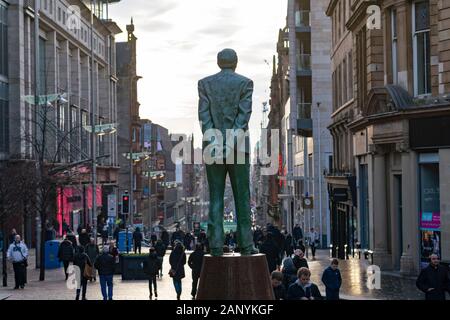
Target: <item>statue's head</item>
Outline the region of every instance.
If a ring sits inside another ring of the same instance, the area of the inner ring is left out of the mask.
[[[224,49],[218,53],[217,60],[218,66],[222,69],[231,69],[235,70],[238,62],[238,58],[236,52],[232,49]]]

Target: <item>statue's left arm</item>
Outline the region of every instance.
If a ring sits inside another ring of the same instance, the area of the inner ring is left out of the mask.
[[[240,100],[238,108],[238,113],[235,120],[233,129],[241,129],[245,131],[248,130],[248,124],[251,116],[252,110],[252,104],[253,84],[253,80],[248,80],[244,85],[244,87],[242,91]]]

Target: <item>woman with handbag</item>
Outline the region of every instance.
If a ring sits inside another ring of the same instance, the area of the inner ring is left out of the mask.
[[[181,295],[182,291],[182,284],[181,279],[185,277],[185,273],[184,266],[186,263],[186,256],[184,247],[180,241],[175,241],[175,247],[171,253],[169,259],[169,261],[171,268],[169,272],[170,277],[172,277],[174,286],[177,294],[177,300],[180,300]]]
[[[82,300],[87,300],[86,297],[87,282],[92,278],[92,270],[93,272],[92,264],[88,256],[85,252],[84,246],[79,246],[76,254],[74,258],[74,265],[80,269],[80,277],[81,282],[78,286],[76,293],[76,300],[79,300],[80,290],[82,294]]]

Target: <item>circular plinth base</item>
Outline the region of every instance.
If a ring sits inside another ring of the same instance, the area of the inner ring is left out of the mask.
[[[242,256],[239,254],[226,254],[217,258],[210,255],[205,255],[198,288],[197,300],[274,300],[274,296],[266,258],[264,254],[259,254],[248,256]]]

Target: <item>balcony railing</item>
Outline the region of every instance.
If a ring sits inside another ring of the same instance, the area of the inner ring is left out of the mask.
[[[311,54],[297,54],[297,67],[298,71],[303,72],[310,72],[311,70]]]
[[[301,28],[310,27],[310,11],[304,10],[299,10],[295,12],[295,25],[297,28]]]

